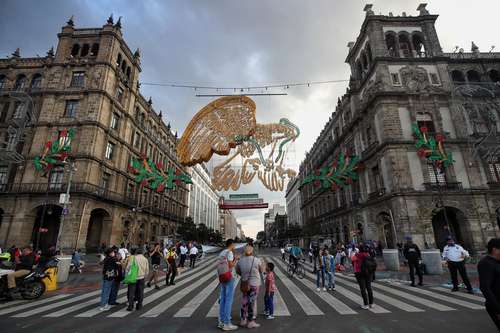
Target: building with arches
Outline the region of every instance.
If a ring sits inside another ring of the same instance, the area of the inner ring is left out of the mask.
[[[139,244],[173,234],[178,224],[183,222],[187,214],[188,189],[184,186],[161,193],[137,185],[128,169],[132,158],[139,158],[144,155],[156,162],[185,171],[178,162],[175,151],[177,136],[160,112],[154,111],[151,98],[147,99],[139,91],[139,75],[141,71],[140,50],[132,51],[123,38],[121,20],[115,22],[111,16],[101,28],[76,28],[73,18],[69,20],[58,35],[58,44],[55,51],[51,48],[45,57],[22,58],[18,49],[8,59],[0,59],[0,225],[0,244],[4,246],[15,244],[19,246],[30,244],[46,247],[54,245],[62,221],[61,247],[68,249],[80,248],[94,251],[103,244],[107,246],[124,242]],[[58,196],[66,190],[70,166],[54,168],[44,177],[35,171],[32,160],[41,153],[45,142],[57,139],[59,131],[70,128],[76,130],[72,145],[75,168],[68,211],[64,213]],[[11,130],[19,117],[30,125],[21,138]],[[24,157],[24,164],[9,163],[9,158],[14,152]],[[20,96],[31,102],[26,105]]]
[[[301,210],[304,223],[320,225],[320,236],[338,242],[369,240],[380,241],[386,247],[393,248],[407,236],[412,236],[415,242],[423,247],[443,247],[446,237],[451,234],[460,243],[473,252],[484,251],[486,242],[492,237],[500,236],[500,53],[488,52],[481,53],[473,42],[470,53],[460,50],[454,53],[443,53],[435,27],[438,16],[429,13],[425,4],[420,4],[418,16],[400,15],[375,15],[370,4],[365,7],[366,16],[356,41],[349,43],[346,61],[351,70],[351,78],[345,94],[340,98],[334,111],[300,166],[299,178],[303,179],[316,170],[331,164],[340,152],[358,155],[364,167],[359,180],[348,186],[332,191],[309,184],[301,187]],[[445,134],[447,150],[453,153],[454,163],[442,173],[418,155],[412,131],[412,124],[427,128],[430,135]]]

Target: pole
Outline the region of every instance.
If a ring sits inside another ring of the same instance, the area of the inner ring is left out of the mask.
[[[392,210],[393,209],[389,208],[389,213],[391,218],[391,222],[393,230],[395,241],[396,244],[398,244],[398,238],[397,236],[395,224],[393,215]]]
[[[59,227],[57,239],[56,244],[56,250],[59,246],[61,237],[65,218],[67,212],[67,208],[69,201],[70,190],[73,176],[74,166],[74,162],[71,161],[69,164],[70,169],[69,172],[68,184],[67,185],[65,200],[64,201],[62,214]],[[60,248],[59,248],[60,251],[62,255],[62,252]]]

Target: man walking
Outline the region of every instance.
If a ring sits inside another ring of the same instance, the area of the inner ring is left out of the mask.
[[[444,247],[442,256],[443,260],[446,260],[447,262],[451,277],[453,286],[452,292],[458,291],[458,280],[457,271],[459,272],[462,279],[467,289],[468,293],[473,294],[472,286],[468,278],[465,265],[465,258],[469,257],[469,253],[461,246],[455,243],[451,236],[447,238],[447,245]]]
[[[478,265],[479,280],[480,284],[480,289],[486,299],[485,303],[486,309],[491,318],[500,332],[500,238],[494,238],[488,242],[487,247],[488,255],[481,259]]]
[[[226,241],[226,249],[221,252],[218,258],[219,262],[218,266],[218,272],[220,281],[222,275],[230,275],[230,279],[225,282],[221,281],[220,286],[219,311],[219,322],[218,327],[225,331],[235,330],[238,328],[231,323],[231,312],[233,300],[234,287],[235,281],[233,271],[234,266],[238,263],[239,257],[234,255],[235,244],[231,238]],[[226,267],[229,273],[220,271],[219,267]]]
[[[192,244],[190,250],[189,249],[190,264],[190,268],[194,268],[195,266],[196,259],[198,254],[198,249],[195,244]]]
[[[179,267],[184,267],[184,265],[187,255],[188,251],[187,247],[183,244],[181,244],[180,249],[180,260]]]
[[[422,272],[420,268],[421,257],[421,253],[419,247],[413,243],[411,237],[406,237],[406,243],[403,250],[403,254],[408,263],[409,269],[410,278],[412,287],[415,287],[415,271],[416,271],[419,281],[418,285],[421,286],[423,285],[423,276]]]

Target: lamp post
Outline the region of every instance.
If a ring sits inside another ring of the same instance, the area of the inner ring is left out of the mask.
[[[62,252],[61,248],[59,248],[65,217],[68,213],[68,207],[70,196],[70,190],[72,182],[74,170],[75,172],[76,170],[73,159],[68,162],[63,162],[66,164],[64,165],[69,165],[69,174],[67,186],[66,191],[63,202],[63,208],[60,222],[59,227],[56,243],[56,249],[58,249]]]

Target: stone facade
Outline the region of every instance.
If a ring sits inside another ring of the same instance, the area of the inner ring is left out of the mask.
[[[488,239],[499,235],[500,213],[500,88],[500,53],[482,53],[473,45],[471,52],[443,53],[434,24],[438,16],[429,14],[424,5],[419,7],[420,16],[374,15],[369,6],[357,40],[350,43],[346,61],[351,67],[351,79],[345,95],[339,98],[336,108],[300,167],[300,179],[320,168],[331,164],[340,152],[359,155],[364,169],[359,175],[360,179],[353,184],[335,191],[322,189],[311,184],[301,186],[303,222],[321,227],[320,238],[327,238],[337,242],[348,242],[352,240],[379,240],[387,247],[393,247],[410,235],[418,245],[442,248],[449,229],[460,244],[473,251],[483,251]],[[440,133],[446,136],[445,148],[453,154],[454,163],[442,173],[417,154],[412,128],[412,124],[428,128],[430,134]]]
[[[214,188],[211,181],[209,173],[204,164],[200,164],[190,168],[190,172],[193,183],[189,185],[190,190],[189,201],[189,216],[192,217],[194,223],[199,224],[203,223],[209,228],[216,230],[220,230],[219,215],[219,194]]]
[[[122,36],[120,21],[114,23],[111,17],[102,28],[76,29],[71,18],[58,35],[59,40],[56,51],[49,50],[46,57],[21,58],[18,49],[12,57],[0,60],[0,137],[6,141],[0,149],[0,243],[4,246],[40,243],[44,247],[54,245],[62,218],[62,234],[60,246],[64,248],[86,248],[93,251],[101,244],[118,244],[123,241],[139,243],[156,240],[158,236],[173,234],[178,223],[183,222],[187,212],[188,189],[182,186],[162,194],[137,186],[128,170],[131,159],[144,155],[164,165],[184,170],[177,160],[175,150],[177,136],[153,108],[151,99],[147,100],[139,93],[140,52],[130,50]],[[54,168],[45,178],[35,171],[32,160],[42,152],[45,142],[57,139],[59,131],[73,127],[76,133],[72,143],[74,166],[69,209],[65,216],[59,203],[59,194],[66,191],[70,166]],[[16,122],[16,110],[27,103],[33,117],[30,121],[32,125],[24,131],[22,142],[8,132]],[[24,157],[24,164],[9,163],[13,150]],[[47,230],[43,233],[38,233],[40,227]]]

